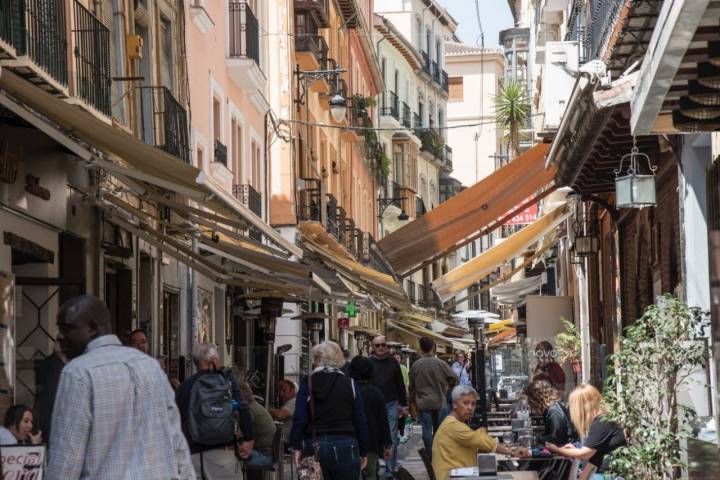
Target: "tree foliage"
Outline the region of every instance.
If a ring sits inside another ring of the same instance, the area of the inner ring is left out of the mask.
[[[678,394],[690,386],[690,377],[693,371],[705,363],[706,353],[702,329],[708,324],[708,315],[698,309],[689,307],[683,302],[669,295],[658,298],[657,305],[650,306],[636,323],[626,328],[620,339],[620,349],[610,357],[612,373],[607,382],[604,394],[609,418],[619,423],[624,429],[628,444],[614,453],[611,468],[612,474],[630,479],[675,479],[678,469],[682,466],[680,440],[690,434],[690,425],[695,418],[695,410],[679,405]]]
[[[569,321],[565,318],[561,318],[565,331],[557,334],[555,337],[555,344],[554,348],[556,353],[556,360],[561,364],[568,362],[579,361],[581,357],[581,340],[580,333],[574,323]]]
[[[503,129],[511,150],[514,156],[519,155],[519,145],[521,138],[520,130],[527,121],[529,115],[531,110],[530,100],[528,95],[527,88],[523,83],[515,81],[505,81],[500,84],[497,95],[494,96],[494,103],[496,119]]]

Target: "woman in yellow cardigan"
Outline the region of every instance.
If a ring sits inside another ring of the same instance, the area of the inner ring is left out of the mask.
[[[477,460],[476,454],[493,452],[522,457],[530,456],[528,450],[523,448],[511,449],[501,444],[497,444],[496,440],[489,436],[485,429],[472,430],[466,423],[474,413],[478,394],[470,385],[461,385],[454,388],[451,395],[453,410],[445,419],[434,436],[432,452],[432,465],[437,480],[447,480],[451,470],[455,468],[476,466]]]

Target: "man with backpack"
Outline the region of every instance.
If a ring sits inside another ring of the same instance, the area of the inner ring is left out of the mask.
[[[197,344],[193,351],[192,356],[197,372],[182,383],[176,392],[176,401],[182,418],[182,428],[189,445],[193,465],[199,479],[206,480],[223,480],[236,479],[239,471],[238,459],[247,459],[250,455],[254,446],[251,415],[247,406],[243,399],[240,388],[230,372],[220,369],[220,361],[217,349],[213,344],[206,342]]]

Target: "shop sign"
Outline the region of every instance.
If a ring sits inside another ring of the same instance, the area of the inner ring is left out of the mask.
[[[339,318],[338,319],[338,328],[341,330],[345,330],[349,328],[350,323],[350,319],[347,317],[341,317]]]
[[[44,477],[45,463],[45,447],[41,445],[26,446],[12,445],[3,445],[1,452],[2,474],[2,479],[23,480],[42,480]]]
[[[26,177],[26,183],[25,190],[29,193],[38,197],[44,200],[49,201],[51,197],[50,190],[40,186],[40,178],[33,175],[28,174]]]
[[[346,306],[345,311],[348,315],[348,317],[353,318],[355,318],[357,314],[357,308],[354,300],[349,300]]]
[[[520,212],[509,220],[505,225],[523,225],[530,224],[534,222],[538,219],[538,205],[539,204],[535,203]],[[519,205],[516,208],[526,203],[531,200],[530,198],[526,199]]]

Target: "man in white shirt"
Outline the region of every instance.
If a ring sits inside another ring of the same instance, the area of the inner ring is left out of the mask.
[[[282,403],[281,407],[277,409],[270,409],[269,411],[274,420],[282,422],[283,436],[286,444],[289,444],[290,440],[290,433],[292,428],[296,397],[297,393],[297,389],[295,385],[292,381],[283,378],[278,385],[278,391],[280,399]]]

